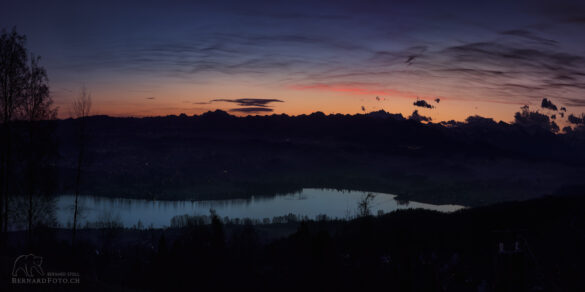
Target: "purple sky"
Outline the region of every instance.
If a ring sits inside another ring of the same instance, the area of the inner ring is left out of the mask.
[[[48,70],[53,98],[61,108],[61,116],[66,117],[68,104],[84,83],[92,93],[95,113],[134,116],[186,113],[191,114],[219,108],[245,114],[251,112],[232,100],[241,99],[273,99],[279,101],[256,106],[260,113],[309,113],[314,111],[352,113],[382,109],[407,114],[414,110],[413,102],[418,98],[431,102],[438,97],[442,101],[434,108],[417,108],[435,120],[462,119],[474,113],[507,121],[525,103],[536,109],[544,96],[578,114],[585,110],[585,1],[487,1],[483,4],[471,1],[266,1],[3,1],[0,13],[0,27],[8,29],[15,25],[19,32],[27,35],[29,49],[43,58],[42,63]]]

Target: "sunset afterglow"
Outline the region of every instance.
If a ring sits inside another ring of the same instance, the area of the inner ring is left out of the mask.
[[[584,23],[578,14],[580,10],[561,3],[552,10],[548,1],[517,3],[429,3],[423,9],[414,4],[381,2],[365,6],[349,2],[299,2],[275,5],[268,1],[190,3],[177,0],[172,6],[165,2],[109,1],[93,4],[74,2],[47,3],[32,1],[10,1],[0,14],[0,24],[4,27],[14,26],[27,35],[31,51],[43,57],[42,63],[48,70],[53,100],[60,107],[59,116],[66,119],[71,101],[83,84],[89,89],[94,100],[94,113],[115,116],[152,116],[184,113],[190,115],[221,109],[236,115],[259,114],[309,114],[313,112],[352,114],[383,110],[408,116],[416,109],[435,121],[462,120],[471,115],[479,115],[509,122],[523,104],[540,110],[540,102],[544,97],[578,115],[585,110],[585,41],[582,34]],[[241,110],[232,103],[211,100],[213,99],[277,99],[283,101],[264,105],[260,111]],[[433,109],[414,107],[414,103],[419,98],[434,105]]]

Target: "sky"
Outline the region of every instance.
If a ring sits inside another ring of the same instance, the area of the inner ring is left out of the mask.
[[[409,116],[415,109],[436,121],[463,120],[472,114],[510,122],[523,104],[548,114],[553,111],[540,107],[541,99],[545,98],[577,115],[585,110],[585,1],[579,1],[450,1],[99,1],[52,1],[2,0],[0,12],[0,28],[10,29],[15,25],[18,32],[26,35],[29,51],[42,57],[41,64],[47,69],[52,96],[62,118],[68,117],[71,101],[84,85],[92,94],[94,114],[117,116],[153,116],[185,113],[191,115],[221,108],[235,115],[258,114],[308,114],[315,112],[351,114],[382,110]],[[426,101],[432,108],[414,106],[417,99]]]

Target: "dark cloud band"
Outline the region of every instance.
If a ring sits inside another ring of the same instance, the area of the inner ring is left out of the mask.
[[[215,99],[210,101],[213,102],[224,102],[235,103],[241,106],[263,107],[268,107],[270,103],[279,102],[284,102],[284,101],[277,99],[266,99],[248,98],[245,98],[241,99]]]
[[[237,108],[229,109],[229,112],[252,113],[262,113],[273,112],[273,109],[269,108],[261,107],[247,107],[245,108]]]

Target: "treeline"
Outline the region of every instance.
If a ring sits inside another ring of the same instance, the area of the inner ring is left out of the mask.
[[[261,219],[245,217],[243,218],[218,217],[222,224],[229,225],[227,224],[244,225],[257,225],[280,224],[298,223],[304,221],[316,220],[317,221],[337,221],[338,219],[334,220],[325,214],[318,215],[314,218],[310,218],[306,215],[304,216],[290,213],[282,216],[275,216],[271,218],[265,217]],[[210,210],[211,215],[190,215],[186,214],[173,216],[170,222],[170,228],[184,228],[210,224],[216,215],[214,210]],[[138,224],[134,228],[141,229],[137,227],[142,225]]]
[[[382,111],[365,114],[348,115],[336,114],[326,115],[320,112],[308,115],[290,116],[286,115],[254,116],[237,117],[220,110],[192,116],[187,115],[137,118],[119,118],[104,116],[92,116],[88,120],[93,135],[98,143],[93,146],[105,149],[114,144],[132,147],[139,143],[143,151],[171,144],[181,146],[201,142],[207,143],[229,141],[237,141],[248,142],[261,141],[274,146],[297,144],[302,144],[309,147],[317,143],[338,143],[339,148],[345,150],[363,150],[399,154],[417,152],[413,155],[428,156],[455,152],[478,156],[497,156],[570,161],[584,161],[585,155],[579,149],[585,145],[585,121],[571,114],[572,127],[566,126],[561,133],[558,124],[547,115],[524,106],[516,114],[512,123],[497,122],[492,119],[479,116],[470,116],[463,122],[451,121],[436,123],[425,123]],[[64,141],[70,137],[69,129],[74,120],[60,120],[60,136]],[[245,142],[240,147],[247,147]],[[96,137],[109,138],[104,140]]]

